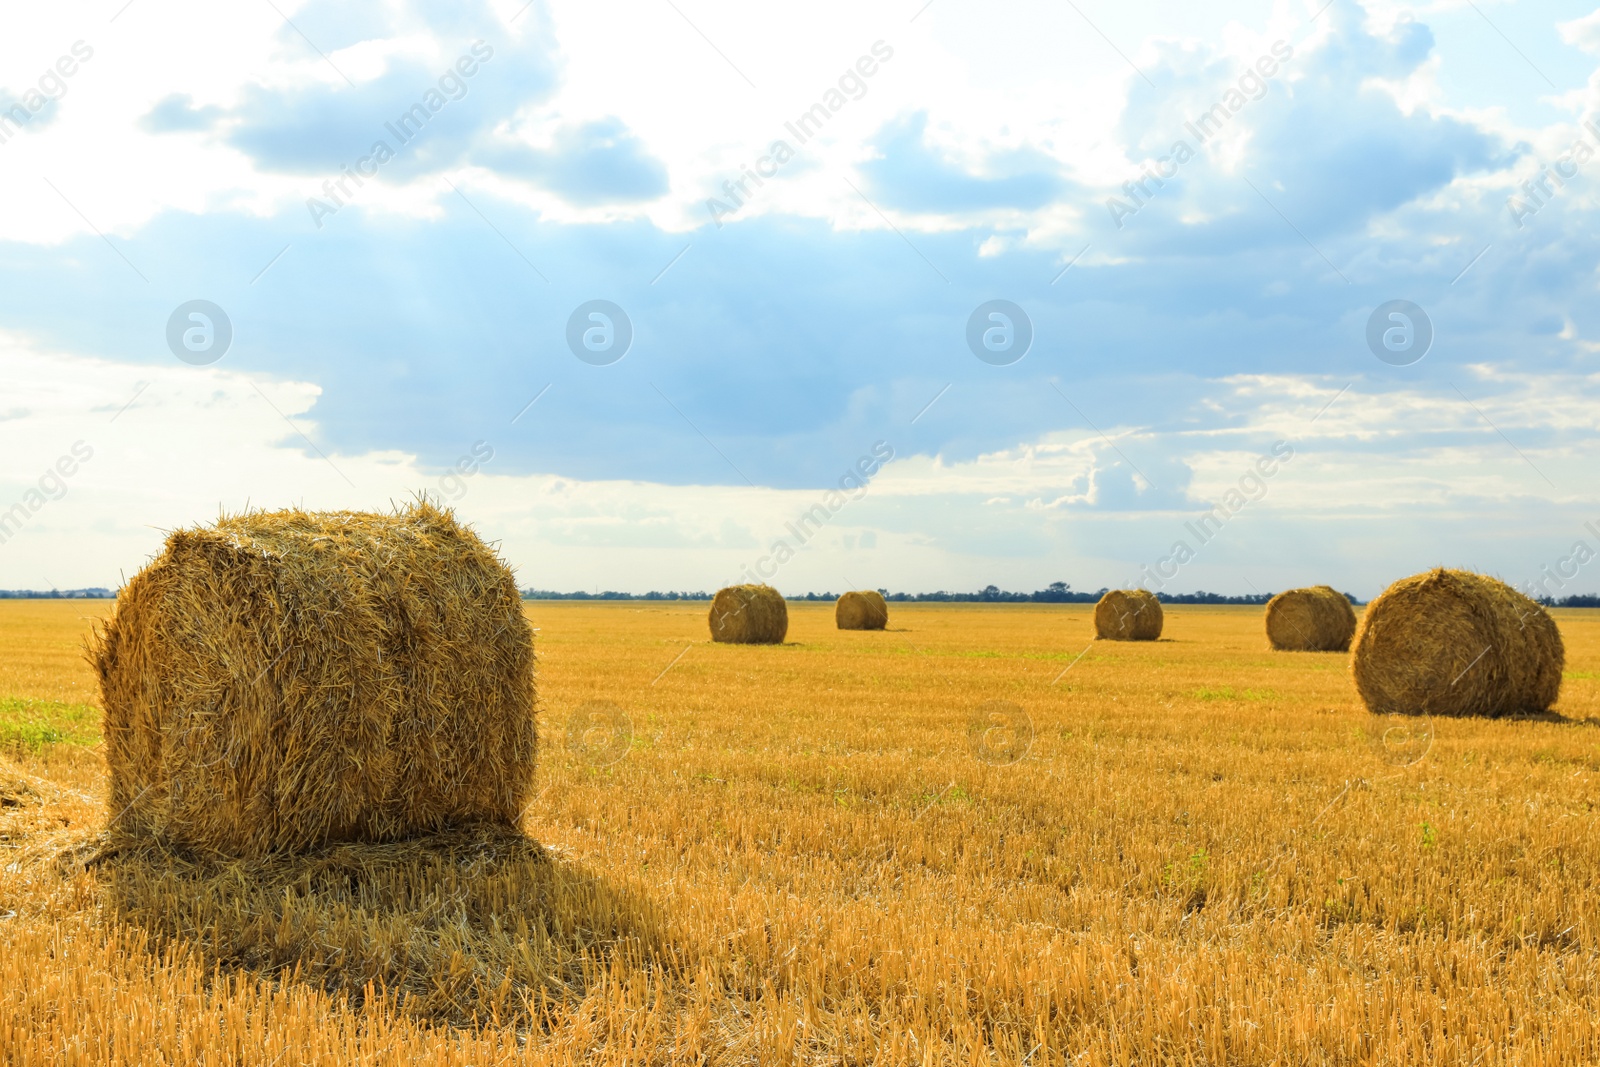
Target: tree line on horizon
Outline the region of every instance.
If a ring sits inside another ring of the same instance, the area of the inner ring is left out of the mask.
[[[1072,591],[1069,583],[1058,581],[1032,593],[1007,591],[991,584],[975,592],[938,591],[917,593],[891,592],[881,588],[877,590],[888,602],[1011,603],[1096,603],[1109,590],[1105,587],[1093,592]],[[523,598],[530,600],[662,600],[709,601],[714,594],[703,591],[652,591],[643,595],[612,591],[567,593],[529,588],[521,591]],[[1201,590],[1190,594],[1156,593],[1162,603],[1265,605],[1273,593],[1230,596]],[[839,594],[828,591],[793,595],[785,599],[800,602],[832,602]],[[1362,603],[1351,596],[1352,603]]]
[[[889,602],[1016,603],[1096,603],[1109,589],[1104,587],[1092,593],[1071,590],[1069,583],[1058,581],[1031,593],[1005,591],[991,584],[975,592],[938,591],[918,593],[891,592],[881,588],[877,590]],[[641,594],[614,591],[592,592],[585,591],[565,592],[529,588],[520,591],[524,600],[710,601],[714,594],[706,591],[653,591]],[[1160,592],[1154,594],[1160,603],[1210,605],[1264,605],[1276,594],[1272,592],[1232,595],[1199,590],[1193,593],[1175,594]],[[1569,608],[1600,608],[1600,594],[1577,594],[1559,598],[1535,597],[1535,601],[1546,607]],[[835,601],[839,594],[829,591],[792,595],[785,599],[800,602]],[[1365,601],[1345,591],[1344,596],[1354,605],[1365,605]]]
[[[1031,593],[1005,591],[991,584],[975,592],[954,592],[940,591],[917,593],[878,591],[889,602],[912,603],[924,602],[973,603],[1096,603],[1108,590],[1104,587],[1092,593],[1073,591],[1068,583],[1058,581]],[[575,591],[565,592],[527,588],[518,591],[523,600],[676,601],[710,601],[714,594],[706,591],[652,591],[640,594],[607,590],[602,592]],[[1264,605],[1274,593],[1230,595],[1200,590],[1185,594],[1156,593],[1161,603],[1215,605]],[[0,599],[116,599],[117,591],[102,586],[67,590],[0,590]],[[1558,598],[1545,596],[1533,598],[1544,607],[1571,608],[1600,608],[1600,594],[1577,594]],[[798,602],[832,602],[839,595],[830,592],[811,592],[786,598]],[[1344,593],[1353,605],[1366,603],[1351,594]]]

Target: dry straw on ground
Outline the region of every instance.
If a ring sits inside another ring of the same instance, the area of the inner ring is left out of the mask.
[[[1375,713],[1494,717],[1545,712],[1558,698],[1565,656],[1562,638],[1553,619],[1539,604],[1496,579],[1466,571],[1441,568],[1397,581],[1368,605],[1355,641],[1351,667],[1357,690],[1369,710]]]
[[[1164,619],[1162,607],[1154,594],[1142,589],[1112,590],[1104,594],[1094,609],[1094,622],[1097,639],[1113,640],[1155,640],[1161,635]]]
[[[642,728],[626,758],[604,768],[565,746],[544,746],[526,841],[474,827],[396,844],[346,844],[264,862],[168,853],[148,842],[94,864],[64,863],[100,840],[106,781],[99,753],[75,742],[0,750],[0,784],[9,766],[32,794],[0,807],[0,1062],[9,1067],[95,1065],[700,1067],[731,1064],[1256,1065],[1491,1067],[1600,1064],[1600,838],[1593,819],[1600,692],[1600,610],[1557,609],[1571,669],[1555,719],[1452,721],[1414,772],[1400,775],[1361,735],[1376,726],[1325,657],[1261,654],[1261,607],[1164,606],[1185,641],[1085,648],[1093,604],[895,604],[916,645],[836,630],[833,604],[789,603],[792,646],[691,651],[651,684],[706,624],[705,603],[553,601],[524,605],[539,628],[540,698],[556,707],[625,699]],[[76,705],[94,686],[75,649],[96,601],[0,601],[0,739],[7,695]],[[1028,707],[1037,727],[1026,762],[1002,765],[972,758],[967,713],[999,694]]]
[[[660,943],[660,909],[555,856],[518,831],[481,824],[391,843],[340,843],[299,855],[252,859],[172,855],[148,844],[128,849],[104,864],[98,875],[117,920],[148,935],[153,946],[192,945],[235,966],[270,974],[291,970],[320,989],[359,1000],[382,988],[404,1012],[462,1026],[495,1017],[514,1026],[548,1023],[548,1007],[588,985],[581,949],[588,940],[602,943],[598,956],[667,957],[672,947]]]
[[[1329,586],[1322,585],[1281,592],[1270,599],[1265,610],[1265,627],[1271,647],[1276,650],[1299,651],[1348,651],[1358,620],[1348,597]]]
[[[423,502],[392,514],[287,511],[246,513],[170,534],[163,552],[122,590],[117,609],[91,648],[103,704],[113,832],[153,835],[174,845],[243,856],[300,850],[331,841],[384,841],[473,819],[514,826],[531,792],[536,745],[533,638],[511,573],[489,548],[450,514]]]
[[[837,599],[835,614],[837,628],[845,630],[884,630],[888,620],[887,605],[882,595],[875,590],[846,592]]]
[[[781,594],[769,585],[743,584],[723,588],[714,596],[709,613],[709,623],[713,642],[777,645],[785,639],[788,627],[787,605]]]

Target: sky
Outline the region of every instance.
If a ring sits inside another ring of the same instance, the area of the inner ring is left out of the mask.
[[[523,587],[647,592],[767,580],[783,591],[1038,589],[1050,584],[1243,594],[1327,582],[1363,597],[1433,565],[1470,567],[1552,596],[1600,590],[1599,428],[1600,13],[1591,2],[1322,0],[745,5],[712,0],[421,2],[98,0],[18,9],[0,54],[0,588],[117,587],[160,550],[167,531],[249,508],[388,509],[428,493],[496,543]]]

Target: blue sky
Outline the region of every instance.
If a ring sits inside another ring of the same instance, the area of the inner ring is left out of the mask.
[[[526,585],[560,588],[712,588],[751,567],[876,444],[895,455],[769,578],[787,592],[866,585],[908,589],[1121,585],[1140,580],[1281,441],[1293,451],[1160,586],[1245,592],[1327,580],[1368,596],[1396,577],[1439,563],[1480,568],[1527,585],[1600,519],[1592,476],[1597,378],[1595,199],[1600,12],[1573,3],[1168,3],[817,5],[752,14],[735,5],[418,4],[312,3],[226,14],[201,5],[81,4],[43,13],[4,44],[0,101],[41,106],[0,148],[0,185],[12,210],[0,222],[0,508],[25,508],[0,550],[0,587],[113,584],[158,549],[162,530],[248,505],[380,508],[419,490],[441,495],[498,542]],[[1367,348],[1368,317],[1395,298],[1421,306],[1436,336],[1420,362],[1393,367]],[[981,361],[967,345],[968,316],[993,299],[1012,301],[1032,322],[1032,348],[1008,366]],[[175,357],[166,335],[175,307],[199,298],[221,307],[234,332],[226,354],[198,367]],[[597,366],[568,348],[568,318],[597,298],[623,308],[634,336],[623,358]],[[1538,194],[1521,189],[1583,141],[1596,156]],[[95,456],[29,495],[78,440]],[[493,452],[469,477],[449,473],[476,446]],[[1556,592],[1600,589],[1584,572]]]

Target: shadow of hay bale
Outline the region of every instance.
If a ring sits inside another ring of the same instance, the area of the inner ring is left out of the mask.
[[[1536,722],[1577,727],[1600,727],[1600,719],[1593,716],[1569,716],[1552,709],[1542,711],[1516,712],[1501,717],[1502,721],[1511,722]]]
[[[153,844],[125,845],[102,862],[98,876],[116,920],[146,932],[154,952],[178,943],[224,970],[243,970],[281,981],[308,983],[358,1006],[373,994],[386,995],[408,1014],[458,1026],[487,1022],[544,1025],[549,1008],[581,998],[613,961],[645,965],[674,955],[663,934],[664,918],[648,901],[552,854],[538,843],[500,826],[475,825],[401,842],[337,844],[306,854],[254,859],[235,859],[168,852]]]

